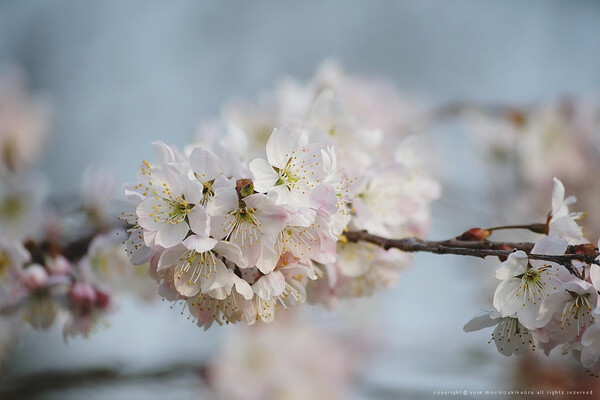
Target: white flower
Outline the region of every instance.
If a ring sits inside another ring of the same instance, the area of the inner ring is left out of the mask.
[[[167,268],[174,268],[174,282],[176,290],[183,296],[190,297],[194,296],[200,292],[205,293],[226,286],[229,278],[226,265],[221,258],[228,260],[243,268],[245,261],[238,246],[232,243],[220,241],[210,238],[202,238],[196,235],[191,235],[183,241],[182,245],[168,249],[160,256],[158,271]]]
[[[206,209],[209,216],[217,213],[222,204],[227,204],[233,200],[237,200],[237,194],[235,188],[235,182],[227,178],[223,175],[223,168],[219,159],[216,154],[209,150],[199,147],[195,147],[191,152],[189,159],[191,170],[188,172],[190,179],[197,180],[202,184],[202,197],[200,202]]]
[[[220,326],[224,323],[234,323],[242,321],[251,324],[255,323],[257,318],[256,306],[252,300],[254,296],[251,286],[243,279],[238,277],[232,269],[226,269],[227,277],[225,286],[212,290],[208,293],[189,298],[187,302],[191,315],[197,324],[206,330],[216,321]]]
[[[363,179],[363,188],[358,190],[359,194],[353,202],[355,213],[352,223],[356,228],[366,230],[374,234],[393,237],[414,234],[422,234],[427,230],[429,219],[429,205],[439,194],[439,187],[436,182],[428,178],[419,176],[413,176],[411,171],[400,165],[381,171],[372,171],[371,176]]]
[[[583,366],[596,373],[600,372],[600,308],[596,308],[593,313],[593,316],[597,322],[588,327],[582,336],[581,341],[582,348],[581,351],[581,362]]]
[[[531,331],[522,325],[518,319],[510,316],[504,317],[496,310],[488,310],[477,315],[464,326],[463,331],[469,332],[477,331],[489,327],[496,326],[492,334],[492,338],[499,352],[504,356],[521,355],[535,347]]]
[[[202,197],[202,187],[199,182],[190,180],[181,166],[172,164],[165,164],[152,170],[152,181],[148,182],[147,191],[150,195],[138,205],[136,211],[139,225],[144,229],[144,236],[146,236],[146,231],[152,234],[152,244],[168,248],[180,244],[187,235],[190,230],[199,235],[206,236],[208,227],[208,217],[204,207],[199,203]],[[145,244],[149,244],[147,239]]]
[[[542,301],[551,294],[561,290],[562,283],[559,277],[565,276],[563,268],[556,264],[528,258],[527,254],[520,250],[509,255],[508,259],[496,268],[496,278],[503,280],[498,286],[494,295],[493,305],[500,312],[503,317],[517,317],[520,323],[528,329],[534,329],[540,326],[537,320]],[[561,255],[566,251],[568,245],[565,239],[548,237],[537,242],[532,250],[532,254]]]
[[[284,209],[275,205],[268,197],[262,194],[254,194],[244,198],[240,201],[232,200],[223,205],[221,213],[211,217],[211,233],[215,238],[229,241],[239,246],[246,261],[246,267],[251,267],[257,264],[264,247],[274,243],[277,236],[284,226],[287,219],[287,214]],[[264,251],[273,251],[273,249],[267,249]]]
[[[7,171],[21,173],[39,161],[40,155],[45,148],[46,140],[48,135],[49,115],[47,107],[35,99],[28,98],[21,77],[18,72],[5,74],[0,79],[0,173]]]
[[[306,302],[306,283],[308,279],[317,279],[313,267],[297,263],[299,261],[288,255],[281,260],[279,266],[273,271],[260,277],[251,287],[256,295],[257,312],[260,318],[265,322],[271,322],[274,317],[275,309],[280,305],[285,309],[291,306]]]
[[[592,313],[598,301],[598,293],[592,285],[584,281],[577,280],[575,281],[567,282],[563,284],[561,290],[548,296],[543,300],[538,318],[538,326],[543,327],[548,340],[542,340],[547,344],[542,346],[547,354],[557,345],[563,343],[569,344],[580,338],[585,329],[595,322]]]
[[[46,193],[46,183],[35,177],[29,177],[14,175],[9,175],[0,182],[0,223],[1,229],[0,236],[6,239],[18,240],[28,238],[35,238],[39,236],[43,221],[43,203]]]
[[[47,284],[49,277],[47,272],[45,268],[38,264],[31,264],[22,270],[21,275],[21,279],[24,286],[31,291],[43,288]]]
[[[9,241],[1,237],[0,238],[0,281],[4,280],[10,270],[20,270],[23,265],[31,259],[31,255],[29,253],[21,243],[17,241]]]
[[[250,170],[254,176],[254,186],[256,191],[264,193],[272,191],[276,194],[276,204],[288,204],[295,207],[310,206],[308,202],[310,194],[314,187],[323,181],[325,174],[320,146],[309,146],[303,143],[302,135],[293,132],[287,128],[275,128],[266,146],[267,160],[255,159],[250,164]]]
[[[584,214],[579,212],[571,213],[568,206],[576,202],[576,199],[573,195],[565,199],[565,188],[561,181],[554,177],[554,186],[552,196],[552,207],[551,218],[549,222],[549,236],[555,236],[564,238],[572,245],[587,243],[589,242],[585,237],[582,228],[576,223]]]
[[[81,190],[82,196],[83,208],[86,210],[91,220],[95,223],[105,223],[108,216],[109,203],[111,202],[115,186],[115,178],[113,174],[108,171],[100,169],[93,169],[89,168],[84,171]]]

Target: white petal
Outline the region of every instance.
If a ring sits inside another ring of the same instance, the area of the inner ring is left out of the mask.
[[[280,128],[275,128],[266,144],[266,148],[267,158],[270,165],[280,168],[284,167],[286,163],[291,156],[293,151],[294,151],[298,148],[299,134],[291,131],[289,128],[284,127]]]
[[[210,231],[210,221],[205,209],[201,204],[196,204],[190,211],[187,216],[188,216],[189,224],[192,231],[198,235],[204,237],[208,236]]]
[[[590,277],[593,284],[596,289],[596,290],[600,290],[600,266],[593,264],[592,263],[590,270]]]
[[[196,235],[191,235],[182,242],[185,247],[190,250],[193,250],[198,253],[203,253],[208,251],[214,248],[218,241],[215,239],[207,237],[203,237]]]
[[[249,163],[249,168],[252,173],[254,177],[253,184],[254,182],[254,187],[257,192],[265,193],[274,187],[279,178],[279,175],[267,161],[263,159],[258,158]]]
[[[560,180],[555,177],[553,180],[554,184],[552,195],[552,214],[553,218],[559,217],[563,215],[564,211],[563,209],[564,205],[564,200],[565,190],[564,186]]]
[[[276,296],[280,296],[283,292],[285,288],[285,277],[280,271],[274,271],[265,275],[258,279],[252,287],[254,292],[264,300],[269,300]]]
[[[183,246],[178,246],[165,250],[160,256],[158,263],[157,272],[167,268],[173,267],[183,262],[183,256],[186,250]]]
[[[155,237],[155,242],[156,244],[165,248],[169,248],[181,243],[186,236],[189,231],[189,227],[186,222],[181,222],[176,224],[164,224],[158,231]]]
[[[471,332],[480,330],[489,327],[496,325],[499,321],[496,319],[491,319],[491,311],[487,311],[479,314],[474,317],[468,322],[464,325],[463,330],[466,332]]]
[[[246,262],[243,257],[241,250],[236,244],[229,242],[223,241],[219,241],[214,248],[215,252],[224,257],[228,260],[232,262],[241,268],[246,268]]]
[[[215,153],[201,147],[196,147],[191,153],[189,157],[191,168],[197,175],[199,180],[204,183],[213,180],[222,173],[222,168],[220,160]]]
[[[235,286],[236,291],[242,295],[246,300],[250,300],[254,297],[254,293],[251,286],[244,280],[234,275],[234,277],[233,281]]]
[[[567,249],[569,243],[565,239],[558,237],[552,236],[548,236],[538,241],[534,246],[531,252],[533,254],[556,255],[563,255]]]
[[[509,279],[526,272],[528,260],[528,257],[526,253],[522,251],[517,251],[509,255],[507,260],[502,263],[496,268],[495,275],[497,279],[504,280]]]

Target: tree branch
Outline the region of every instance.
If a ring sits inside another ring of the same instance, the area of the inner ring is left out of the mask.
[[[579,261],[589,264],[600,265],[600,261],[595,259],[600,255],[598,249],[584,254],[576,254],[576,246],[569,246],[565,255],[554,255],[532,254],[534,243],[528,242],[497,242],[485,240],[479,241],[466,241],[455,239],[440,241],[429,241],[414,237],[398,239],[390,239],[370,234],[365,231],[350,231],[343,234],[347,241],[356,243],[362,241],[374,244],[386,250],[394,248],[407,252],[424,252],[436,254],[451,254],[483,258],[491,256],[505,258],[517,250],[522,250],[532,259],[552,262],[562,265],[572,273],[582,278],[573,266],[571,261]]]

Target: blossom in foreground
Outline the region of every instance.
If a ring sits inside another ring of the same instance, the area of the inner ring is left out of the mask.
[[[543,300],[551,294],[560,290],[562,283],[559,277],[564,274],[564,269],[557,264],[536,260],[530,260],[525,252],[519,250],[509,255],[507,260],[496,268],[496,278],[502,280],[495,291],[493,304],[503,317],[516,316],[521,324],[530,330],[538,327],[537,317]],[[535,254],[563,255],[567,248],[567,242],[563,239],[549,237],[538,241],[531,252]]]
[[[401,117],[396,110],[385,118],[383,114],[396,102],[394,93],[364,82],[365,93],[360,83],[334,69],[325,68],[307,85],[289,82],[265,104],[226,107],[222,120],[203,124],[195,143],[186,146],[183,152],[161,142],[155,142],[155,162],[142,164],[135,183],[126,186],[125,193],[130,204],[124,207],[120,218],[127,223],[129,235],[125,242],[133,264],[150,261],[152,275],[158,283],[161,296],[180,305],[198,325],[207,328],[213,324],[271,322],[280,311],[305,302],[332,304],[341,298],[367,295],[393,284],[413,258],[395,249],[387,251],[372,245],[343,243],[345,229],[367,229],[393,236],[424,235],[429,229],[430,203],[439,196],[439,185],[427,175],[416,151],[409,151],[410,143],[399,131]],[[376,125],[380,116],[383,126]]]
[[[521,355],[525,354],[526,352],[535,348],[532,332],[521,324],[519,319],[511,316],[503,318],[497,310],[493,309],[477,315],[466,324],[463,329],[466,333],[480,330],[489,327],[496,326],[492,334],[492,338],[499,352],[504,356]]]
[[[598,293],[592,285],[584,281],[579,280],[564,283],[561,290],[546,297],[542,303],[537,321],[538,326],[543,327],[544,337],[542,346],[547,354],[555,347],[560,344],[570,344],[580,340],[582,335],[587,328],[595,322],[592,312],[598,303]]]

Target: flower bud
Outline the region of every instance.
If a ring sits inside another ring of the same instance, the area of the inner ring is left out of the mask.
[[[251,179],[240,179],[236,181],[236,190],[240,199],[248,196],[254,193],[254,185]]]
[[[53,257],[46,260],[46,265],[51,275],[68,275],[71,271],[71,264],[63,255],[57,255]]]
[[[23,283],[27,289],[31,290],[35,290],[43,288],[46,284],[48,280],[48,274],[43,266],[36,264],[32,264],[25,268],[22,273],[21,276]]]
[[[97,298],[96,291],[90,284],[82,282],[77,282],[73,284],[70,290],[69,295],[70,300],[76,305],[81,307],[85,309],[91,309],[95,305]]]
[[[506,244],[501,244],[495,249],[500,250],[513,250],[513,247],[510,246]],[[502,262],[506,261],[509,258],[505,256],[498,256],[499,260]]]
[[[584,255],[590,255],[594,256],[598,255],[598,250],[594,244],[590,243],[583,243],[585,244],[581,244],[573,246],[572,252],[573,254]]]
[[[458,240],[465,241],[481,241],[485,240],[490,237],[492,232],[488,229],[480,228],[473,228],[468,230],[461,235],[457,237]]]
[[[104,309],[108,307],[110,303],[110,298],[108,294],[102,291],[98,290],[96,290],[96,300],[95,305],[100,309]]]

